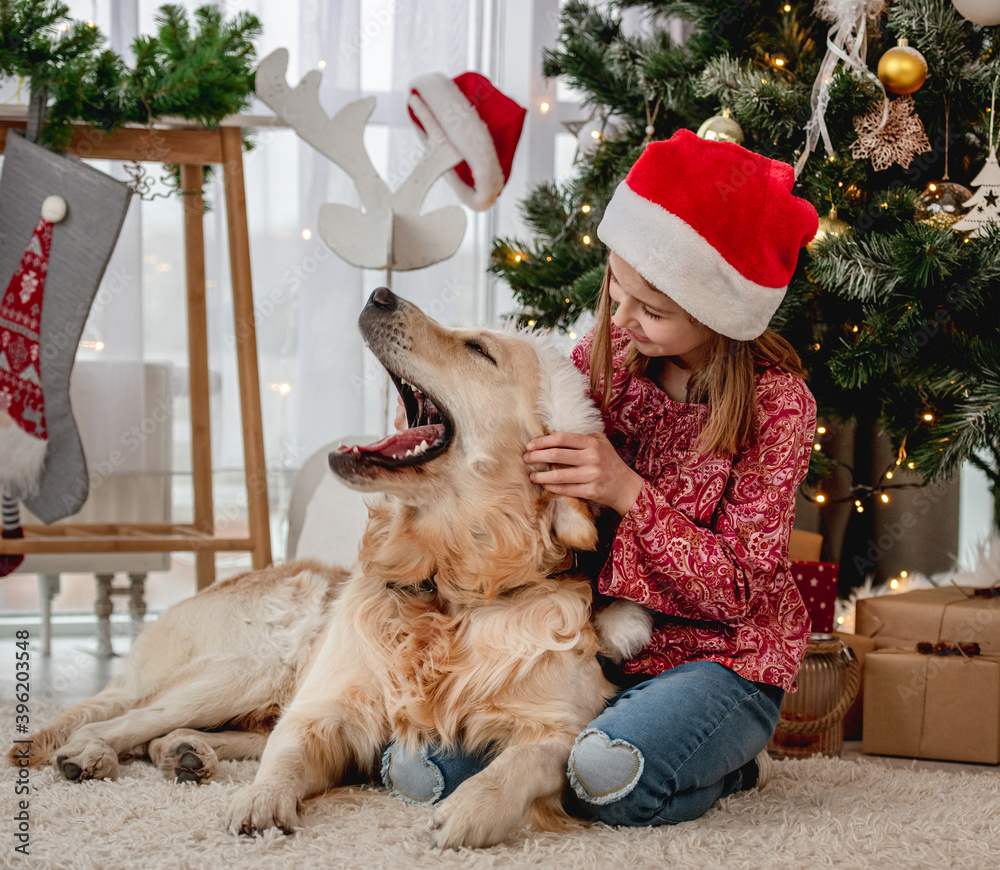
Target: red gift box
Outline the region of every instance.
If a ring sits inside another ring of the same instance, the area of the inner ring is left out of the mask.
[[[831,632],[834,626],[835,604],[837,594],[838,564],[829,562],[793,561],[791,565],[791,573],[803,599],[811,620],[813,632]]]

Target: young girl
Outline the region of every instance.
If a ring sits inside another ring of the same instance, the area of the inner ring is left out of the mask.
[[[525,462],[552,464],[553,469],[532,473],[532,479],[552,492],[584,498],[610,509],[603,514],[616,521],[596,579],[599,594],[634,600],[655,613],[652,641],[611,677],[626,689],[577,738],[567,770],[581,814],[614,825],[652,825],[692,820],[730,793],[764,784],[770,763],[765,748],[773,732],[784,692],[793,689],[809,632],[809,618],[789,572],[788,545],[797,488],[805,474],[813,441],[816,408],[794,349],[766,328],[796,267],[800,247],[815,235],[818,215],[809,203],[792,195],[793,169],[730,143],[706,141],[683,129],[667,141],[650,143],[611,199],[597,233],[610,252],[596,324],[575,349],[572,359],[587,374],[605,417],[606,438],[554,432],[526,445]],[[417,765],[392,756],[390,747],[383,770],[398,773],[390,788],[412,796],[433,785],[434,799],[445,796],[483,764],[461,755],[420,759]]]

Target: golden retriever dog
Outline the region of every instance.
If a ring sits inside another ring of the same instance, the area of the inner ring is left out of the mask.
[[[343,447],[330,456],[330,468],[350,486],[387,495],[373,506],[353,574],[302,562],[249,573],[217,584],[168,610],[138,637],[122,675],[101,694],[68,710],[50,727],[33,736],[32,761],[50,760],[68,780],[116,776],[119,759],[138,749],[181,782],[211,779],[219,758],[261,758],[256,780],[234,796],[226,824],[233,833],[252,834],[274,826],[290,833],[298,824],[302,802],[358,773],[371,778],[391,740],[414,750],[437,744],[493,753],[492,762],[434,809],[434,840],[439,847],[484,846],[501,842],[528,820],[541,829],[559,830],[571,823],[562,806],[567,761],[574,740],[614,692],[598,666],[597,651],[617,659],[633,654],[649,640],[650,613],[623,601],[611,606],[592,620],[590,582],[572,571],[573,550],[594,547],[596,534],[592,510],[579,500],[556,496],[531,483],[522,456],[526,442],[549,431],[600,432],[601,419],[587,395],[585,380],[546,334],[445,328],[383,287],[373,293],[358,322],[367,344],[392,377],[406,407],[409,428],[367,446]]]
[[[281,709],[288,703],[312,663],[317,639],[323,635],[339,587],[348,573],[307,560],[244,574],[218,583],[168,608],[136,638],[122,671],[101,693],[64,711],[51,725],[32,735],[28,759],[31,767],[51,761],[67,780],[117,779],[119,759],[146,752],[154,763],[181,782],[211,780],[219,760],[258,758]],[[24,746],[14,746],[9,755],[16,765]]]
[[[530,818],[539,829],[558,830],[570,823],[562,805],[568,759],[575,737],[597,715],[613,692],[597,662],[598,641],[591,618],[591,583],[571,571],[573,549],[593,547],[597,537],[591,509],[579,500],[552,495],[531,482],[521,457],[526,442],[547,431],[598,432],[602,425],[581,376],[546,336],[445,328],[383,287],[373,293],[360,318],[360,329],[370,349],[388,371],[403,399],[410,428],[365,447],[342,448],[330,456],[330,468],[355,489],[385,492],[390,498],[373,509],[361,546],[358,567],[338,599],[324,640],[311,668],[268,739],[254,783],[235,795],[227,824],[233,833],[253,833],[272,827],[294,829],[302,800],[338,784],[354,767],[371,775],[390,740],[415,750],[434,743],[496,753],[491,762],[433,810],[435,844],[442,847],[485,846],[501,842]],[[644,644],[650,628],[642,609],[632,605],[615,626],[628,626],[625,655]]]

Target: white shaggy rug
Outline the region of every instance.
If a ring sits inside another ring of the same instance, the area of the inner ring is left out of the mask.
[[[694,823],[651,829],[617,829],[600,826],[565,835],[522,833],[506,844],[480,851],[441,852],[429,845],[429,811],[404,805],[381,791],[365,787],[317,798],[306,805],[303,829],[291,837],[272,832],[256,839],[234,838],[222,828],[228,802],[239,786],[252,781],[257,762],[224,762],[217,782],[202,786],[176,785],[143,761],[123,765],[118,782],[65,783],[50,768],[30,771],[30,857],[15,853],[16,770],[4,764],[0,770],[0,867],[58,870],[250,870],[254,868],[350,868],[354,870],[419,870],[426,868],[537,868],[547,870],[752,870],[835,868],[898,870],[984,869],[1000,867],[1000,777],[995,769],[957,773],[892,769],[877,761],[810,760],[777,762],[775,776],[764,789],[731,796]],[[13,704],[0,698],[1,734],[14,735]],[[55,711],[49,704],[32,709],[33,726],[40,726]]]

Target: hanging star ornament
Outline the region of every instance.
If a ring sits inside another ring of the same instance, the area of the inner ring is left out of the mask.
[[[906,169],[910,164],[914,156],[932,149],[920,118],[913,113],[914,101],[908,94],[891,101],[886,122],[880,129],[883,114],[882,105],[874,105],[866,114],[854,117],[854,127],[859,137],[850,150],[855,159],[870,158],[874,169],[881,172],[895,163]]]

